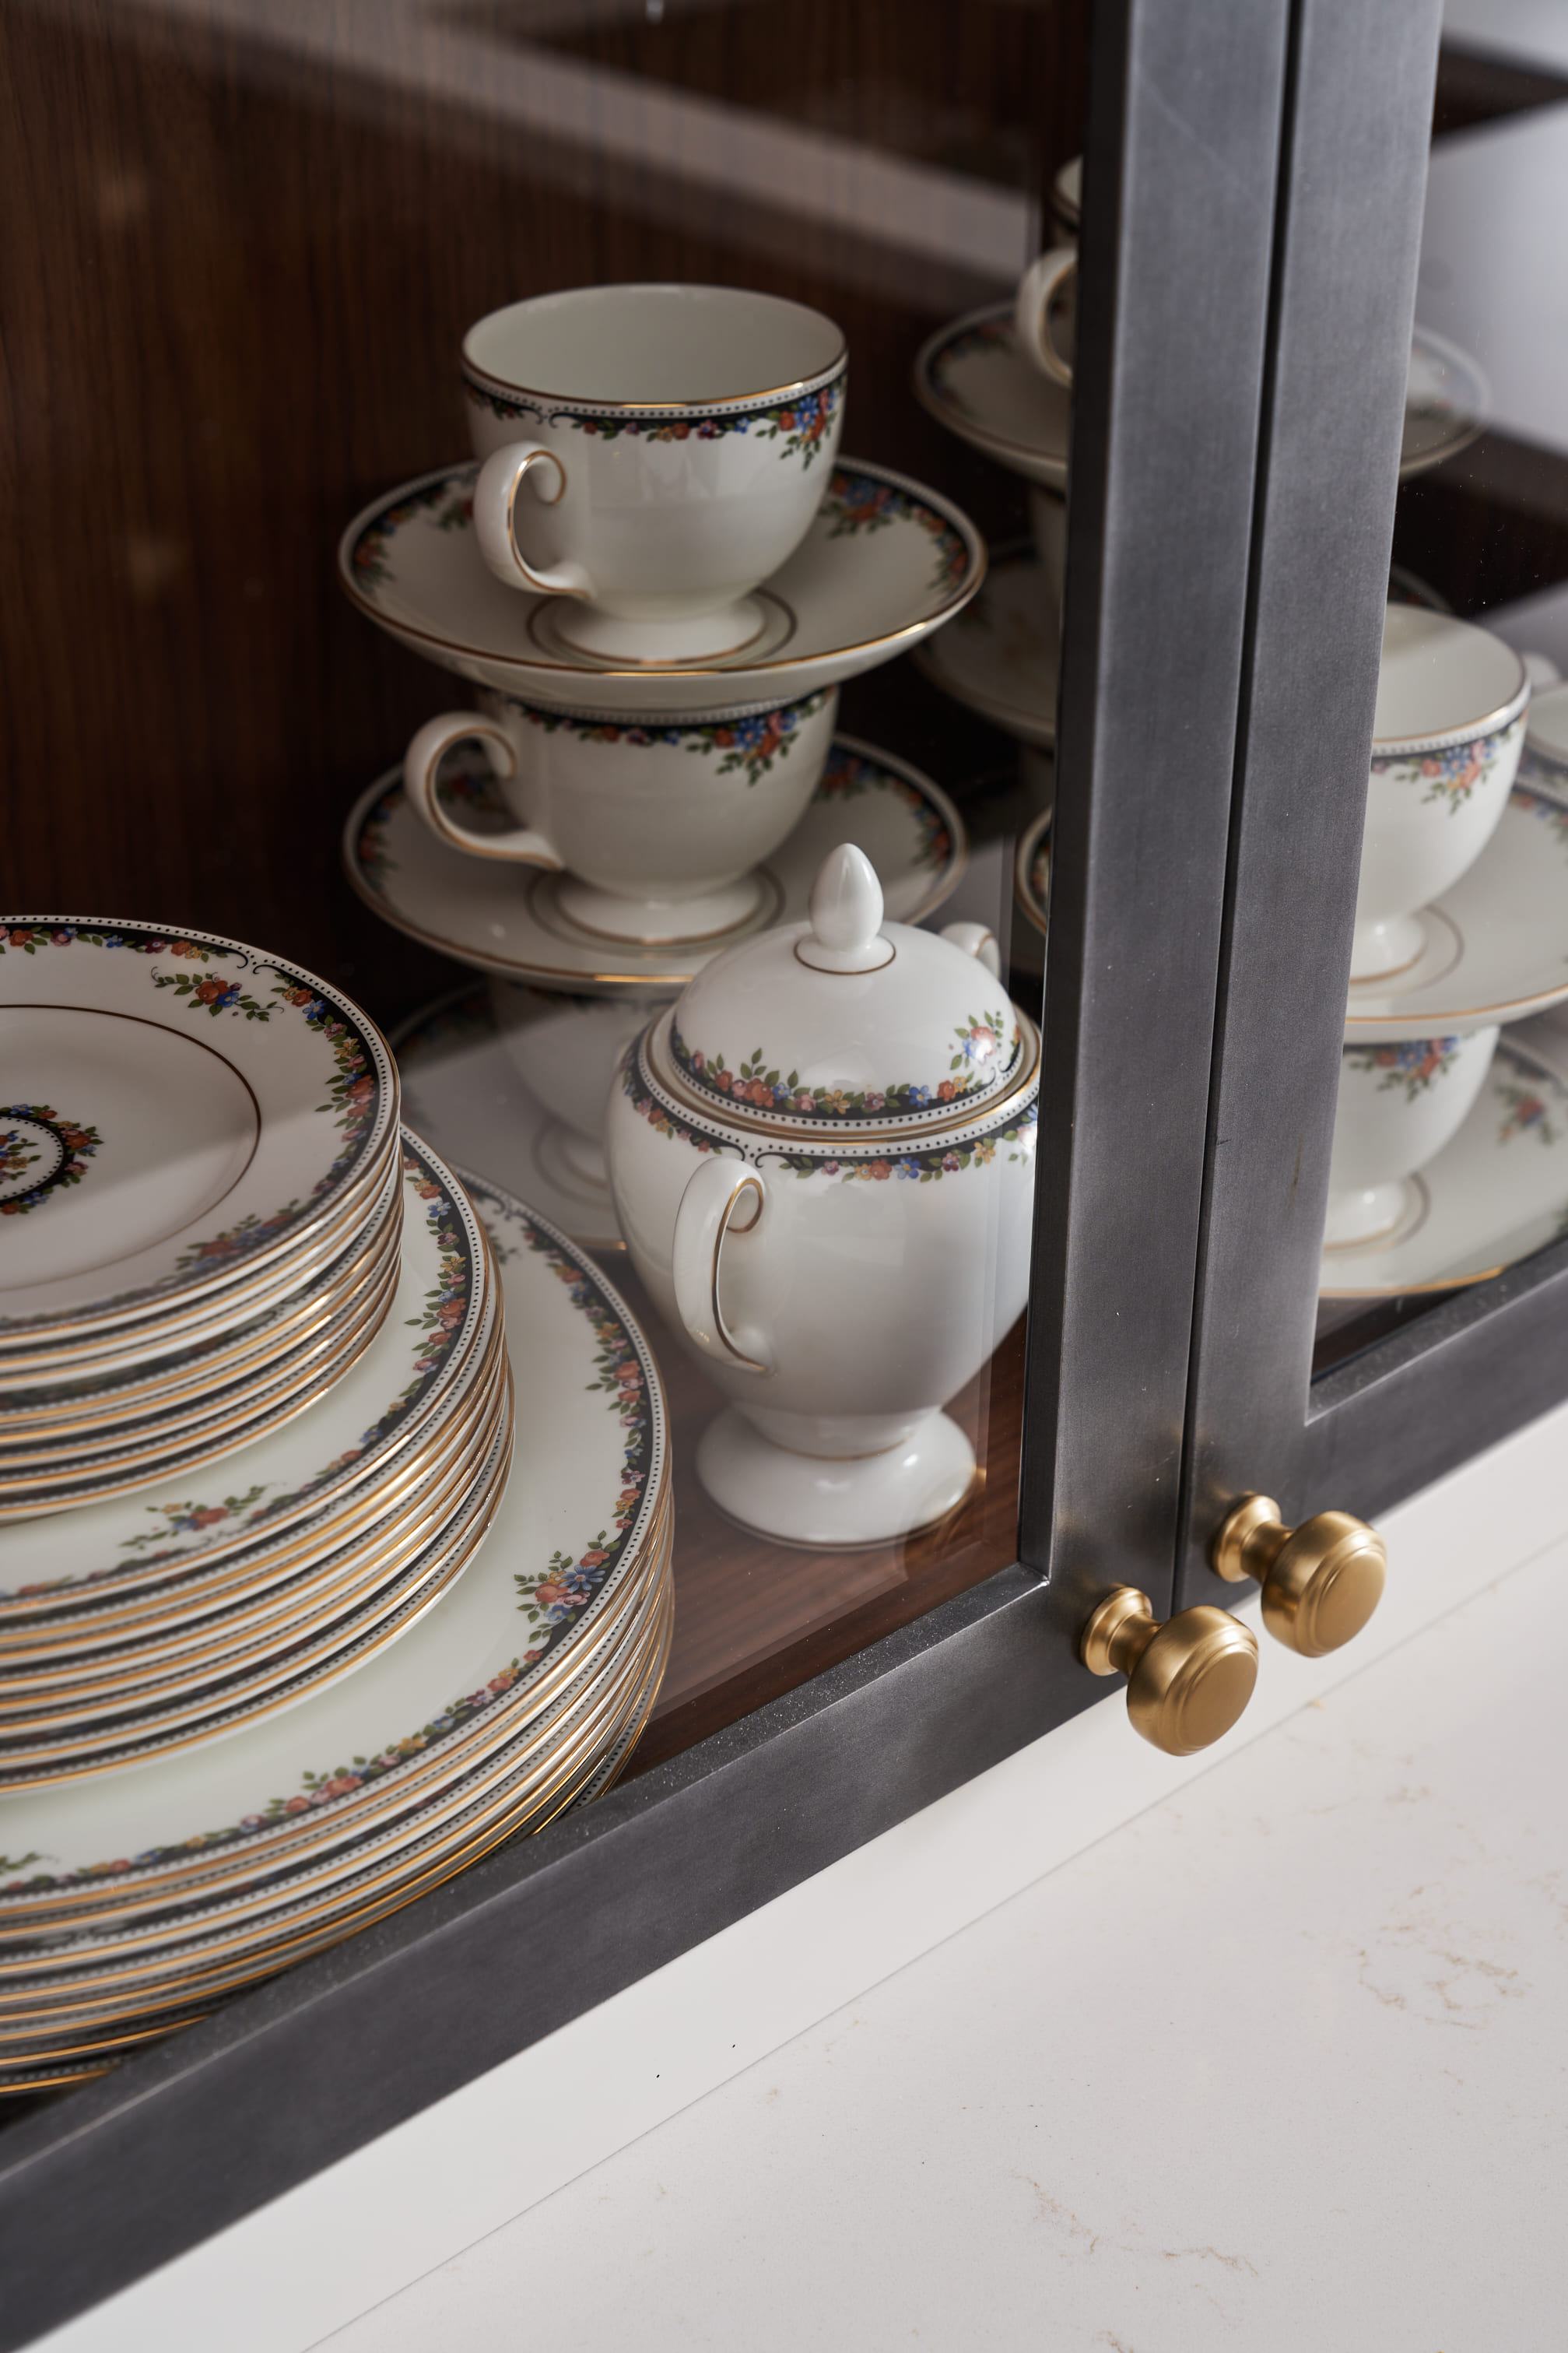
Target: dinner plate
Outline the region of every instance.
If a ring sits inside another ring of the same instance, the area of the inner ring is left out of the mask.
[[[18,1620],[118,1601],[247,1551],[282,1548],[302,1565],[312,1543],[324,1554],[343,1539],[337,1515],[361,1491],[387,1478],[436,1419],[450,1410],[479,1370],[496,1305],[483,1233],[466,1196],[434,1153],[404,1131],[404,1221],[398,1288],[391,1309],[371,1345],[345,1377],[288,1427],[233,1454],[205,1475],[70,1512],[41,1526],[0,1526],[0,1635]]]
[[[604,938],[581,931],[558,909],[553,876],[467,856],[436,839],[405,802],[399,769],[386,774],[356,803],[344,828],[342,851],[349,879],[362,898],[395,928],[479,969],[584,993],[616,994],[657,988],[672,995],[715,954],[772,924],[804,920],[810,891],[827,852],[847,840],[861,848],[878,871],[889,918],[917,923],[955,888],[967,860],[967,839],[961,816],[945,793],[911,765],[851,737],[836,736],[816,792],[790,836],[759,870],[772,887],[759,915],[694,955],[689,944],[657,950],[617,945],[611,963]],[[441,780],[444,794],[463,798],[466,824],[500,812],[488,771],[449,759]]]
[[[483,1178],[468,1179],[500,1259],[516,1409],[513,1470],[493,1528],[467,1571],[411,1638],[291,1709],[194,1753],[153,1759],[137,1769],[0,1798],[0,1925],[83,1902],[101,1905],[117,1882],[158,1898],[196,1867],[254,1878],[307,1842],[349,1843],[363,1827],[458,1775],[471,1758],[527,1725],[644,1564],[644,1546],[667,1515],[668,1454],[662,1394],[648,1345],[603,1274],[550,1226]]]
[[[48,1335],[80,1333],[160,1308],[270,1264],[327,1221],[379,1155],[398,1117],[396,1072],[375,1029],[353,1005],[301,969],[213,934],[162,933],[142,924],[68,917],[12,917],[0,923],[0,1029],[10,1103],[0,1110],[0,1353]]]
[[[813,693],[892,659],[951,619],[980,586],[986,562],[984,545],[969,519],[940,494],[885,468],[840,458],[806,537],[789,561],[755,593],[768,617],[763,640],[741,653],[700,666],[616,666],[570,646],[558,632],[560,598],[531,596],[498,581],[480,555],[470,520],[477,462],[448,466],[402,486],[365,509],[348,527],[339,546],[339,578],[353,604],[401,643],[464,678],[552,707],[674,715],[750,706],[764,709]]]

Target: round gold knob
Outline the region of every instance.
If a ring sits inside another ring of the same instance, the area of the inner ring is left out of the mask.
[[[1292,1529],[1283,1525],[1274,1500],[1256,1494],[1245,1497],[1231,1510],[1214,1540],[1210,1562],[1218,1575],[1231,1583],[1251,1578],[1260,1583],[1264,1623],[1274,1637],[1304,1656],[1320,1657],[1347,1643],[1367,1623],[1382,1595],[1386,1571],[1386,1549],[1375,1531],[1348,1513],[1323,1511]]]
[[[1118,1587],[1104,1596],[1081,1630],[1078,1648],[1084,1665],[1100,1676],[1121,1672],[1128,1677],[1128,1714],[1136,1730],[1155,1746],[1174,1757],[1193,1754],[1215,1743],[1240,1718],[1256,1683],[1258,1647],[1252,1630],[1224,1609],[1209,1606],[1193,1607],[1163,1622],[1155,1621],[1148,1597],[1136,1588]]]

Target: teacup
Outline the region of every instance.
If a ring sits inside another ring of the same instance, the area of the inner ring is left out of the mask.
[[[1482,1089],[1500,1032],[1492,1026],[1466,1035],[1351,1047],[1342,1056],[1323,1248],[1333,1250],[1392,1242],[1407,1230],[1420,1209],[1420,1197],[1412,1180],[1455,1136]]]
[[[654,944],[714,937],[751,919],[765,902],[769,885],[753,871],[792,831],[820,780],[834,733],[837,690],[827,689],[779,708],[718,712],[686,718],[578,713],[537,707],[491,691],[481,692],[482,712],[451,712],[427,723],[410,742],[403,770],[406,797],[440,840],[472,856],[519,862],[563,875],[554,896],[563,915],[585,932],[626,943]],[[482,744],[516,827],[507,831],[476,831],[437,787],[442,756],[467,740]]]
[[[1352,950],[1352,983],[1384,979],[1412,965],[1423,953],[1426,934],[1418,914],[1456,883],[1480,855],[1503,813],[1518,769],[1531,689],[1522,659],[1512,649],[1483,628],[1420,607],[1393,604],[1386,608]]]
[[[737,289],[653,283],[589,287],[519,301],[479,321],[463,339],[463,373],[474,450],[483,461],[473,512],[480,551],[498,578],[522,590],[577,601],[549,624],[570,649],[619,662],[679,664],[735,652],[763,635],[767,616],[753,594],[805,537],[831,474],[841,427],[847,361],[842,331],[826,315],[789,300]]]

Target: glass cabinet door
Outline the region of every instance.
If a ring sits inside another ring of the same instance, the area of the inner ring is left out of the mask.
[[[1458,10],[1440,50],[1436,10],[1307,5],[1295,37],[1295,138],[1282,183],[1275,339],[1253,567],[1247,689],[1239,748],[1193,1368],[1182,1587],[1184,1599],[1218,1599],[1243,1564],[1216,1543],[1240,1498],[1271,1499],[1255,1568],[1283,1530],[1327,1509],[1372,1515],[1558,1400],[1568,1385],[1562,1308],[1568,1185],[1562,1007],[1568,998],[1568,821],[1561,484],[1568,422],[1555,355],[1562,276],[1558,228],[1568,167],[1564,65],[1490,12]]]

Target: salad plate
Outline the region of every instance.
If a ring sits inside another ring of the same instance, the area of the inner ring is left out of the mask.
[[[328,1225],[351,1194],[380,1177],[382,1156],[397,1124],[396,1074],[382,1039],[357,1009],[307,973],[214,934],[161,933],[132,923],[45,917],[7,919],[0,927],[0,1030],[12,1103],[0,1108],[0,1377],[10,1351],[44,1339],[70,1338],[153,1312],[163,1316],[239,1276],[253,1278]]]
[[[466,678],[535,704],[677,715],[728,707],[767,708],[813,693],[892,659],[942,627],[972,597],[985,574],[985,551],[972,523],[950,501],[885,468],[840,459],[805,541],[756,596],[765,617],[761,637],[734,655],[700,664],[616,666],[570,643],[563,633],[561,598],[526,595],[495,578],[479,553],[471,522],[477,463],[448,466],[405,485],[364,510],[342,534],[338,561],[340,582],[356,607],[410,649]]]
[[[1415,917],[1424,936],[1420,955],[1401,974],[1351,985],[1344,1034],[1347,1044],[1462,1035],[1479,1029],[1516,1021],[1568,999],[1568,797],[1536,776],[1516,786],[1485,849],[1455,886]]]
[[[1027,746],[1048,749],[1055,747],[1060,628],[1037,556],[1031,550],[1008,552],[994,558],[984,586],[951,628],[921,649],[916,663],[935,685]]]
[[[467,858],[434,839],[405,802],[399,769],[384,776],[356,804],[345,826],[342,850],[350,881],[362,898],[395,928],[480,970],[584,993],[673,992],[714,955],[742,938],[803,915],[813,880],[827,850],[848,839],[863,849],[879,872],[889,913],[914,923],[940,905],[956,885],[968,858],[963,821],[947,795],[912,765],[855,739],[837,736],[815,795],[793,832],[760,870],[769,887],[766,903],[752,920],[702,947],[616,947],[611,963],[604,938],[581,931],[561,913],[553,894],[554,877]],[[467,822],[490,806],[492,786],[487,772],[458,761],[444,770],[441,790],[463,800]]]
[[[1475,1284],[1568,1232],[1568,1086],[1546,1061],[1505,1036],[1500,1042],[1480,1093],[1454,1140],[1408,1182],[1417,1197],[1417,1209],[1395,1241],[1324,1250],[1320,1290],[1324,1297],[1371,1299]]]
[[[468,1200],[434,1155],[405,1129],[403,1135],[404,1224],[397,1293],[376,1337],[347,1375],[289,1426],[228,1457],[221,1470],[178,1487],[159,1481],[140,1493],[80,1508],[42,1526],[0,1526],[0,1635],[8,1644],[19,1625],[71,1609],[102,1609],[231,1562],[239,1555],[286,1557],[298,1567],[339,1547],[360,1508],[377,1517],[390,1507],[417,1440],[434,1436],[479,1375],[498,1310],[487,1244]]]

